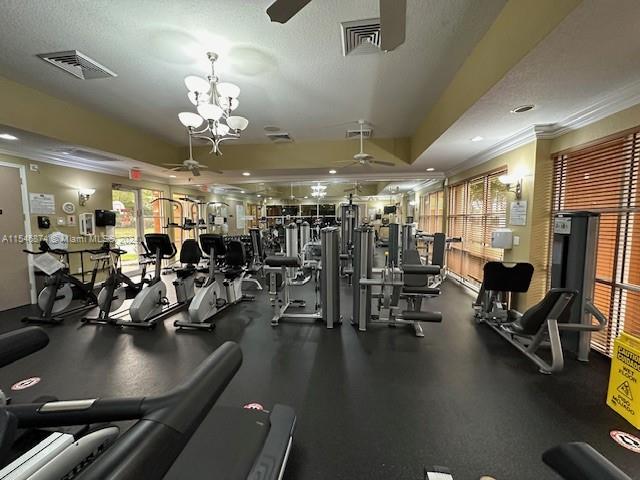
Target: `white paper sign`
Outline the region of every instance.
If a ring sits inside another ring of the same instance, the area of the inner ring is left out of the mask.
[[[236,228],[239,229],[244,229],[245,222],[244,217],[245,217],[244,206],[242,205],[236,205]]]
[[[224,223],[224,217],[220,216],[216,216],[214,219],[214,225],[223,225]]]
[[[29,193],[30,211],[33,214],[55,214],[55,198],[53,194],[33,193]]]
[[[527,201],[515,201],[511,202],[510,209],[510,224],[516,226],[525,226],[527,219]]]
[[[48,252],[43,254],[34,256],[33,265],[47,275],[51,276],[56,272],[64,267],[64,264]]]

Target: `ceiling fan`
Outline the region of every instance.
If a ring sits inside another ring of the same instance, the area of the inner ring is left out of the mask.
[[[404,43],[406,36],[406,0],[380,0],[381,48],[384,51],[392,51]],[[275,0],[266,11],[272,22],[285,23],[289,20],[308,4],[312,0]]]
[[[200,176],[201,174],[200,170],[209,168],[208,166],[201,164],[197,161],[193,159],[192,152],[192,146],[191,135],[189,135],[189,159],[184,160],[182,164],[174,164],[166,163],[162,165],[169,167],[174,167],[169,169],[170,171],[183,172],[191,172],[195,176]],[[223,172],[215,170],[211,171],[215,173],[222,174]]]
[[[360,140],[360,152],[354,155],[353,160],[339,161],[333,163],[347,164],[343,166],[356,166],[371,167],[373,164],[387,166],[391,167],[396,166],[392,162],[377,160],[371,155],[365,152],[364,151],[364,125],[367,123],[363,120],[359,120],[358,122],[360,126],[360,132],[359,136]]]

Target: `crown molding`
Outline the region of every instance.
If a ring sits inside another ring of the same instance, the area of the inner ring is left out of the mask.
[[[589,106],[569,116],[560,122],[549,124],[537,124],[520,131],[502,140],[483,152],[473,156],[445,173],[448,176],[455,175],[463,171],[481,164],[496,157],[516,149],[537,139],[553,139],[572,131],[589,125],[628,108],[640,104],[640,80],[626,86],[600,99]]]

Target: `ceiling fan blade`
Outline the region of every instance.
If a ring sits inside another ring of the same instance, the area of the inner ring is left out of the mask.
[[[404,43],[406,38],[406,0],[380,0],[381,43],[381,49],[384,51],[392,51]]]
[[[165,163],[161,165],[165,166],[178,167],[184,166],[182,165],[184,164],[170,163]]]
[[[174,167],[170,169],[167,170],[171,171],[175,171],[177,172],[182,171],[186,171],[187,169],[183,166],[177,166],[179,167]]]
[[[267,14],[270,18],[272,22],[285,23],[295,15],[312,0],[277,0],[267,8]]]
[[[199,164],[195,167],[197,168],[204,169],[208,169],[209,167],[207,165]]]
[[[216,174],[223,175],[223,172],[218,170],[211,170],[211,172]]]
[[[391,162],[378,160],[371,160],[368,162],[375,164],[393,167],[395,164]]]

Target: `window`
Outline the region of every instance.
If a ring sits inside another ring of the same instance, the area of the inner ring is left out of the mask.
[[[494,229],[506,227],[507,189],[497,178],[506,173],[505,168],[497,171],[459,183],[450,187],[449,194],[448,235],[452,237],[461,237],[464,242],[451,244],[451,249],[448,254],[448,269],[456,274],[466,283],[477,288],[482,281],[484,264],[488,261],[503,260],[503,250],[490,248],[491,236]]]
[[[606,330],[592,334],[592,348],[611,356],[614,339],[623,331],[640,336],[640,221],[637,217],[640,212],[638,197],[638,172],[640,165],[640,128],[603,139],[586,147],[559,154],[554,159],[553,200],[553,212],[583,210],[601,213],[597,250],[596,281],[594,297],[595,305],[610,319]]]
[[[162,233],[163,222],[162,201],[154,201],[163,196],[163,192],[154,190],[142,189],[141,191],[143,222],[143,233]]]
[[[431,192],[422,196],[419,214],[419,229],[427,233],[434,233],[441,232],[443,228],[444,202],[444,190],[435,192]]]

